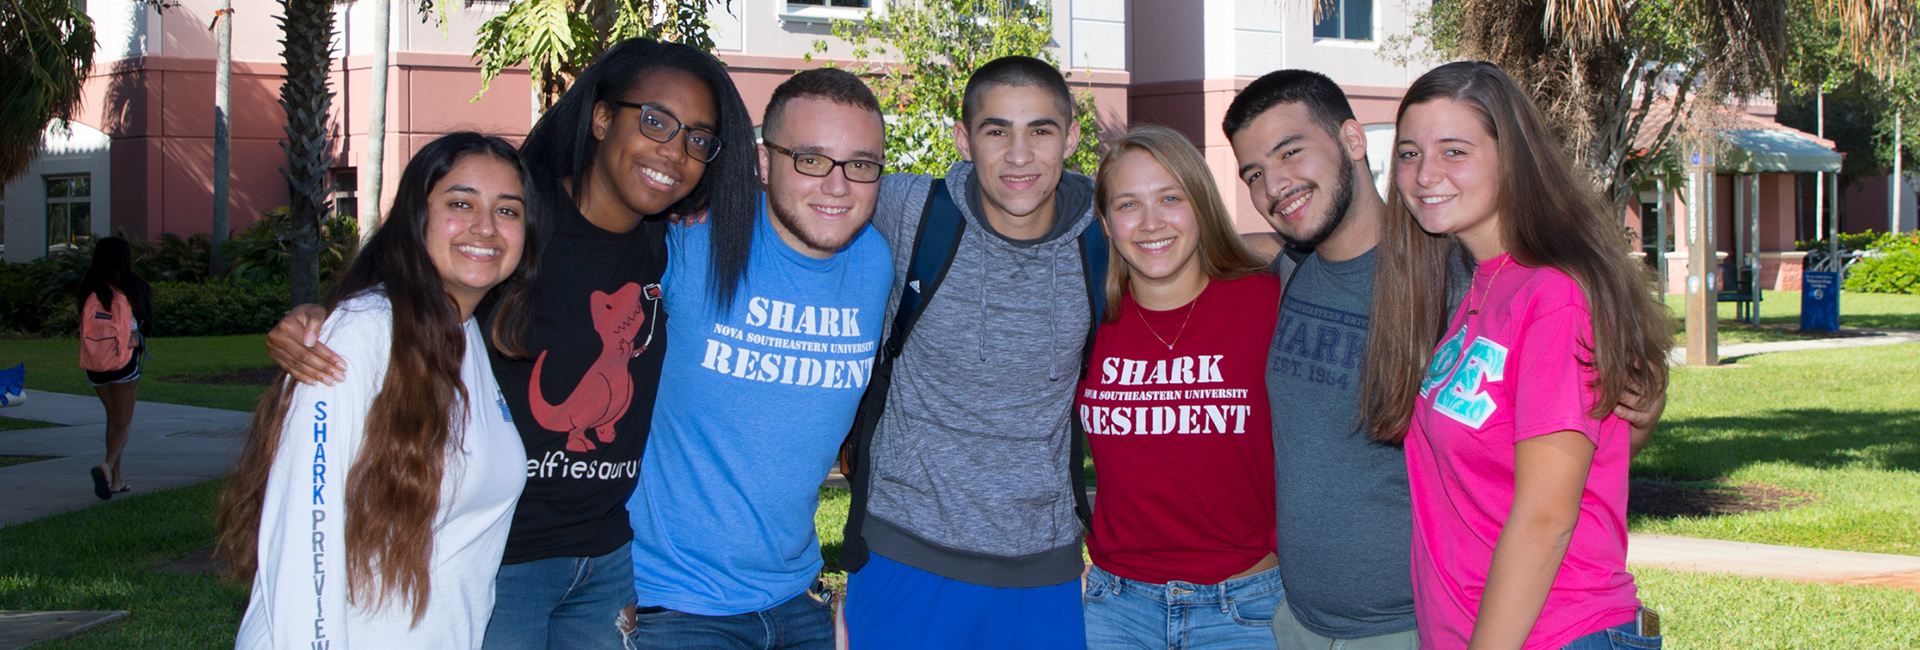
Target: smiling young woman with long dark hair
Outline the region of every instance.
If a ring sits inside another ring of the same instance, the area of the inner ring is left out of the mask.
[[[750,117],[725,69],[713,56],[682,44],[630,38],[602,54],[532,129],[520,149],[534,175],[531,188],[546,265],[531,284],[526,338],[517,346],[495,339],[491,359],[507,410],[525,445],[525,491],[516,510],[498,578],[498,598],[484,639],[487,650],[550,648],[617,650],[624,644],[615,616],[635,601],[627,501],[636,483],[664,357],[667,315],[660,304],[667,261],[667,215],[708,212],[711,224],[710,277],[704,278],[722,306],[729,305],[748,266],[760,178]],[[271,356],[300,381],[336,381],[353,369],[313,340],[314,327],[325,311],[303,306],[268,337]],[[479,317],[497,322],[513,314],[482,309]]]
[[[528,178],[515,150],[503,140],[468,132],[447,135],[423,147],[402,173],[392,212],[326,294],[331,313],[320,338],[354,362],[354,371],[334,386],[308,386],[283,378],[263,398],[244,450],[222,497],[220,550],[235,573],[253,580],[252,598],[237,639],[238,648],[303,647],[319,642],[361,647],[476,648],[493,605],[493,581],[524,477],[524,453],[518,435],[503,412],[475,311],[484,300],[511,314],[526,310],[525,292],[538,258],[536,213],[526,210]],[[525,334],[509,325],[524,320],[506,317],[493,320],[494,341],[519,341]]]
[[[1627,393],[1662,394],[1666,386],[1671,319],[1652,295],[1651,278],[1621,243],[1617,216],[1609,215],[1566,161],[1531,102],[1504,72],[1487,62],[1458,62],[1431,70],[1411,85],[1399,110],[1389,214],[1383,229],[1365,371],[1365,398],[1377,438],[1405,443],[1414,520],[1412,573],[1420,640],[1425,647],[1513,650],[1659,648],[1657,619],[1648,620],[1625,564],[1629,425],[1611,411]],[[1444,284],[1454,241],[1479,265],[1464,302],[1449,305]]]

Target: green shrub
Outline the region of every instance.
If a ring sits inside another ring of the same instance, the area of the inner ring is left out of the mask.
[[[1873,254],[1862,258],[1850,268],[1844,286],[1846,291],[1904,294],[1920,294],[1920,233],[1889,233],[1880,237],[1866,248]]]
[[[58,302],[64,298],[71,304],[71,296],[90,259],[90,247],[73,250],[57,251],[42,259],[24,263],[0,263],[0,331],[30,334],[41,332]]]
[[[237,232],[224,248],[234,277],[258,281],[288,281],[291,265],[291,218],[289,208],[283,206],[266,212],[246,230]],[[323,247],[319,254],[320,277],[323,284],[330,279],[334,271],[345,267],[357,250],[359,240],[356,220],[350,216],[336,215],[320,224],[320,237]]]
[[[1869,229],[1862,233],[1840,233],[1838,237],[1839,248],[1843,251],[1854,251],[1861,250],[1873,244],[1882,235]],[[1825,237],[1820,239],[1796,241],[1796,250],[1804,251],[1813,250],[1825,250],[1830,247]]]
[[[161,282],[154,285],[154,313],[153,336],[203,336],[260,333],[270,330],[289,309],[290,287],[285,281],[256,282],[238,279],[216,279],[198,283]]]
[[[290,289],[285,282],[260,282],[215,279],[204,282],[154,282],[152,331],[144,334],[157,337],[230,335],[263,333],[271,329],[288,310]],[[39,334],[52,337],[75,337],[79,328],[77,307],[71,296],[61,296],[48,306]]]

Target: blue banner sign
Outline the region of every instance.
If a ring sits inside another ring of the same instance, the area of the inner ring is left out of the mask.
[[[1838,272],[1803,272],[1802,280],[1801,330],[1838,332],[1839,327],[1838,311],[1839,307],[1840,281]]]

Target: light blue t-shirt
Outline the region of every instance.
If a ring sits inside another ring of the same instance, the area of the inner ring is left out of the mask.
[[[893,272],[889,246],[870,225],[831,258],[815,259],[800,254],[778,237],[762,200],[746,279],[726,316],[717,316],[708,286],[710,226],[673,227],[669,235],[670,263],[664,280],[669,342],[638,486],[627,504],[635,537],[632,548],[638,604],[708,616],[734,615],[768,609],[806,591],[823,565],[814,523],[819,487],[849,430],[873,363]]]

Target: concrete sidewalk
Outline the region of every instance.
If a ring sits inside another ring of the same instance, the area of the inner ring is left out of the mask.
[[[97,397],[28,390],[23,405],[0,409],[0,416],[45,421],[62,427],[0,432],[0,455],[53,456],[58,458],[0,468],[0,527],[104,503],[95,497],[89,469],[103,461],[105,410]],[[201,483],[225,475],[230,469],[251,418],[251,413],[138,401],[130,436],[122,461],[123,473],[132,490],[115,498]]]
[[[1744,357],[1767,353],[1827,349],[1878,346],[1920,342],[1920,331],[1907,330],[1853,328],[1844,328],[1848,332],[1858,332],[1862,335],[1840,338],[1812,339],[1793,341],[1731,344],[1718,346],[1719,361],[1724,364]],[[1686,348],[1677,347],[1670,350],[1670,364],[1683,365],[1686,360]]]
[[[1815,549],[1664,535],[1629,534],[1628,564],[1689,571],[1829,583],[1890,586],[1920,591],[1920,557]]]

